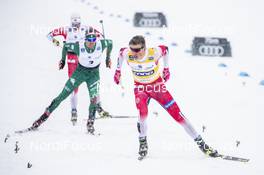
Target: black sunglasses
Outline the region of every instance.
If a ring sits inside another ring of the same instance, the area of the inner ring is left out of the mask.
[[[142,47],[138,48],[134,48],[130,47],[130,49],[132,52],[136,52],[136,53],[141,51],[144,47],[143,45]]]

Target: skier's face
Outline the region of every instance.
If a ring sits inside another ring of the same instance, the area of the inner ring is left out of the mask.
[[[136,59],[142,59],[144,57],[145,53],[145,47],[140,44],[135,44],[137,45],[131,45],[129,46],[132,54]]]
[[[78,16],[74,16],[76,17],[72,17],[71,20],[72,27],[79,28],[80,28],[81,22],[81,18]]]
[[[87,47],[89,48],[93,48],[95,45],[97,39],[95,34],[90,34],[86,36],[85,41],[87,42],[85,42]]]
[[[88,48],[93,48],[94,47],[96,42],[94,41],[87,41],[87,39],[85,43]]]
[[[79,29],[81,24],[79,23],[72,23],[72,27]]]

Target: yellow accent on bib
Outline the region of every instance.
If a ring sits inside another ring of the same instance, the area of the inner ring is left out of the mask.
[[[159,58],[155,58],[155,51],[153,48],[149,48],[146,52],[146,56],[141,60],[136,60],[133,56],[131,52],[128,52],[128,56],[127,61],[129,66],[131,67],[134,79],[135,82],[146,84],[153,82],[159,78],[160,77],[159,68],[159,64],[155,61]]]

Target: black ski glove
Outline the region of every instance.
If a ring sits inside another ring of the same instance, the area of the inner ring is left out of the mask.
[[[110,58],[106,58],[106,66],[107,68],[111,68],[112,63]]]
[[[65,65],[65,60],[60,60],[59,65],[59,70],[63,69]]]

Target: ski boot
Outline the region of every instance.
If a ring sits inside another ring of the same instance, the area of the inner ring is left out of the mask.
[[[140,156],[139,159],[140,161],[142,159],[147,155],[148,151],[148,147],[147,140],[146,136],[144,137],[139,137],[139,152],[138,152]]]
[[[77,122],[77,110],[76,109],[72,109],[71,114],[71,121],[73,125],[74,126]]]
[[[50,113],[46,112],[42,114],[40,118],[33,123],[31,127],[32,130],[36,130],[40,125],[48,119],[49,115],[49,114]]]
[[[88,119],[87,124],[87,130],[89,134],[94,134],[95,129],[94,128],[94,120],[92,119]]]
[[[107,118],[112,116],[108,113],[110,112],[105,111],[101,106],[98,106],[96,109],[96,110],[98,113],[101,119],[102,118]]]
[[[200,150],[207,155],[211,157],[218,157],[219,155],[217,151],[218,150],[215,150],[207,145],[204,141],[200,135],[195,139],[195,141],[199,147]]]

